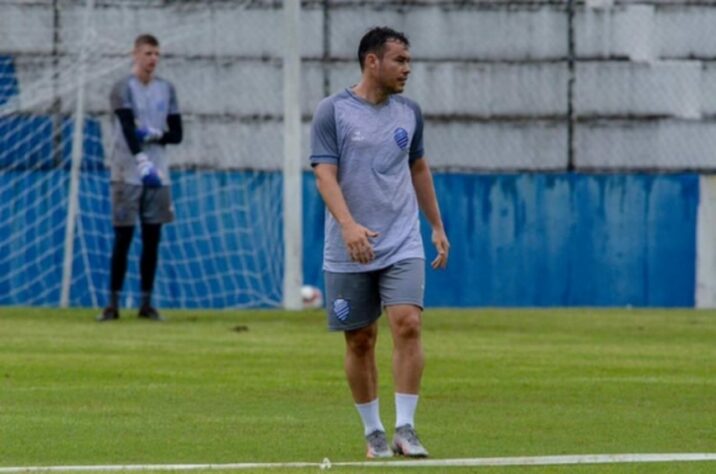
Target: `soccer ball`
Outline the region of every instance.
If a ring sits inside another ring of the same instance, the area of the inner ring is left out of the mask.
[[[308,285],[303,285],[301,288],[301,295],[303,303],[303,308],[321,308],[323,305],[323,297],[322,293],[320,289],[314,286]]]

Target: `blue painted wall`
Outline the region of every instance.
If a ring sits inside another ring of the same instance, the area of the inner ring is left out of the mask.
[[[448,271],[438,272],[428,269],[426,303],[430,306],[690,306],[694,305],[696,214],[699,196],[699,175],[581,175],[577,174],[525,175],[436,174],[435,182],[452,247]],[[177,222],[167,226],[161,259],[167,263],[183,252],[183,256],[201,255],[203,270],[217,271],[217,277],[186,285],[193,269],[180,266],[163,266],[163,279],[157,289],[163,305],[220,307],[244,304],[237,290],[235,297],[226,289],[237,283],[225,271],[242,266],[225,258],[231,252],[208,253],[217,243],[195,238],[216,227],[229,235],[220,244],[251,251],[256,239],[264,238],[250,214],[239,218],[214,212],[212,221],[200,223],[192,217],[203,211],[224,208],[233,196],[219,192],[224,185],[246,181],[256,202],[279,199],[280,175],[269,172],[259,179],[237,172],[186,172],[175,174],[175,199],[192,205],[178,210]],[[56,304],[59,298],[65,214],[57,202],[66,202],[67,174],[66,170],[32,172],[0,171],[1,200],[0,231],[4,256],[0,261],[0,304]],[[81,258],[75,258],[74,273],[79,276],[71,294],[74,304],[92,305],[88,287],[106,288],[107,265],[112,241],[106,172],[90,171],[83,174],[82,193],[103,198],[82,201],[82,227],[87,231],[76,245],[90,250]],[[309,172],[304,178],[304,281],[322,286],[321,259],[324,210]],[[280,298],[280,256],[261,252],[249,262],[259,272],[268,264],[279,268],[272,277],[258,283]],[[429,260],[434,256],[427,224],[422,225]],[[194,200],[197,188],[218,190],[214,195]],[[127,287],[136,286],[136,270],[130,272]],[[192,304],[192,294],[201,298]]]
[[[527,175],[440,175],[436,177],[436,186],[452,246],[450,269],[444,273],[428,272],[427,304],[453,306],[693,306],[695,285],[696,231],[699,180],[697,175],[632,175],[531,174]],[[425,226],[423,238],[430,242]]]
[[[47,116],[8,115],[0,118],[0,169],[11,170],[54,170],[58,168],[69,170],[71,157],[72,136],[74,128],[74,120],[70,117],[62,117],[58,124],[60,128],[58,134],[53,133],[53,120]],[[99,171],[104,170],[104,154],[101,138],[101,125],[96,119],[86,119],[84,125],[84,140],[83,144],[85,155],[82,162],[82,171]],[[53,156],[53,138],[57,134],[62,145],[58,156]]]
[[[19,87],[13,58],[10,56],[0,55],[0,106],[8,102],[10,99],[19,95]]]

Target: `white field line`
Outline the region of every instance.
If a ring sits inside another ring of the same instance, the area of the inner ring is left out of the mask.
[[[226,464],[165,464],[53,466],[0,467],[0,474],[41,472],[126,471],[153,471],[228,470],[294,468],[307,468],[314,467],[322,470],[345,467],[390,467],[394,468],[425,467],[464,467],[560,465],[589,464],[691,462],[716,461],[716,453],[663,453],[658,454],[606,454],[512,457],[443,459],[347,462],[331,462],[327,457],[321,462],[230,463]]]

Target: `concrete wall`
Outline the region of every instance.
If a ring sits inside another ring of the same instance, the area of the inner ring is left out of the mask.
[[[514,2],[493,0],[409,2],[333,1],[327,11],[322,1],[304,1],[302,21],[304,156],[308,153],[308,123],[318,100],[358,81],[360,73],[354,56],[359,38],[368,27],[386,23],[409,33],[415,63],[406,94],[421,102],[427,121],[427,145],[433,164],[446,169],[470,167],[483,170],[514,169],[565,169],[572,140],[575,165],[595,169],[713,169],[716,164],[711,157],[711,117],[716,114],[715,39],[711,32],[716,16],[716,2],[593,0],[578,3],[574,24],[576,54],[574,108],[577,124],[574,136],[568,137],[568,17],[563,1]],[[275,2],[261,1],[238,7],[235,2],[99,0],[92,18],[95,33],[91,39],[92,79],[88,89],[88,109],[108,126],[107,97],[111,83],[128,70],[130,41],[139,32],[152,31],[162,39],[164,58],[159,72],[176,83],[188,128],[186,144],[176,154],[174,163],[274,169],[280,164],[282,97],[282,15]],[[62,0],[56,19],[49,0],[1,0],[0,5],[0,53],[14,56],[19,79],[21,109],[35,112],[49,109],[53,92],[50,76],[58,70],[60,88],[65,88],[64,110],[72,110],[78,48],[82,39],[83,1]],[[53,46],[53,27],[56,23],[60,42]],[[53,47],[60,59],[54,62]],[[655,150],[657,142],[667,148]]]

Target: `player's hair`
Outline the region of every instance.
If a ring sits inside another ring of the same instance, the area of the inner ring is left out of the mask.
[[[134,48],[136,49],[143,45],[147,45],[155,47],[159,47],[159,42],[157,38],[150,34],[146,33],[140,35],[135,38],[134,44]]]
[[[390,41],[397,41],[403,43],[406,47],[410,46],[409,40],[405,34],[392,29],[388,27],[372,27],[361,39],[358,50],[358,58],[361,69],[363,71],[366,56],[370,53],[374,53],[381,58],[385,50],[386,43]]]

